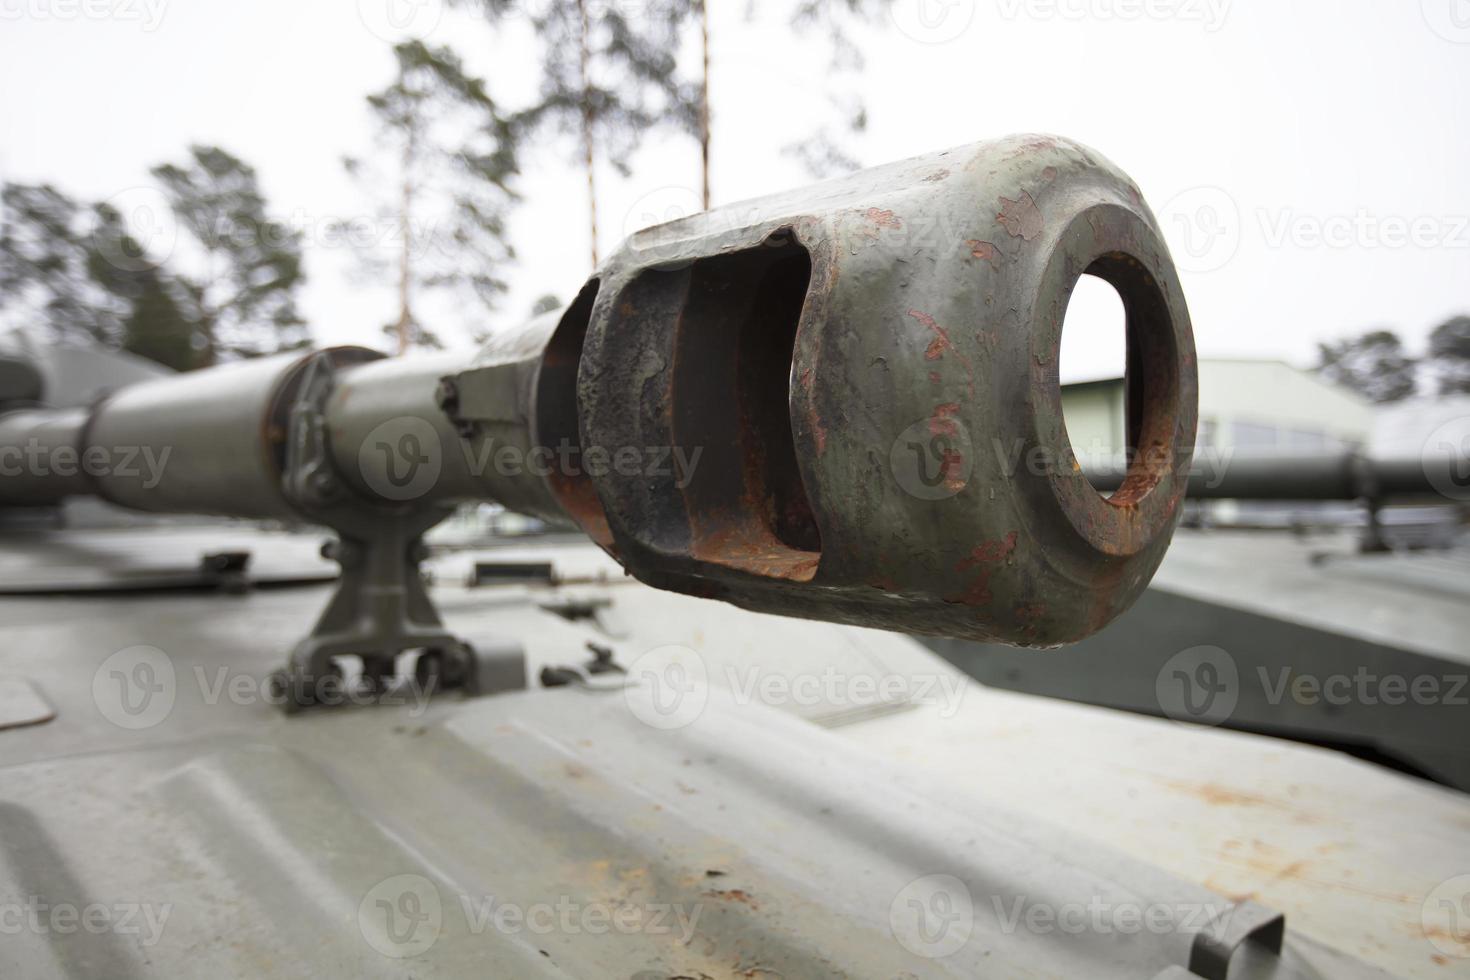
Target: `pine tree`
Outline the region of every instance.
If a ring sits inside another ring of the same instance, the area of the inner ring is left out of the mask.
[[[300,233],[270,218],[254,169],[220,147],[195,145],[182,165],[163,164],[150,171],[160,183],[181,229],[188,232],[203,257],[200,274],[178,273],[182,306],[198,335],[201,367],[225,358],[252,356],[307,346],[310,335],[296,308],[296,291],[304,281]]]
[[[507,286],[498,271],[515,258],[506,233],[506,217],[518,198],[511,183],[518,170],[513,123],[503,117],[481,78],[469,74],[459,57],[447,47],[430,48],[417,40],[395,45],[396,76],[392,84],[367,98],[384,138],[395,148],[396,168],[390,180],[373,180],[373,168],[359,158],[344,161],[349,173],[375,185],[389,183],[397,189],[392,201],[381,202],[380,213],[394,228],[394,269],[398,298],[397,318],[385,327],[401,354],[411,347],[442,347],[440,336],[424,324],[417,310],[417,295],[425,291],[469,292],[484,310],[491,310]],[[390,263],[380,255],[366,254],[363,260],[370,270],[385,270]]]
[[[667,126],[692,135],[699,130],[699,101],[697,88],[680,81],[675,53],[695,0],[647,0],[631,6],[587,0],[546,3],[529,12],[516,0],[457,0],[478,8],[491,23],[502,23],[513,12],[527,16],[539,45],[540,78],[538,100],[511,119],[520,134],[572,136],[579,142],[587,186],[592,266],[599,264],[597,162],[604,157],[622,176],[630,174],[629,157],[651,130]]]

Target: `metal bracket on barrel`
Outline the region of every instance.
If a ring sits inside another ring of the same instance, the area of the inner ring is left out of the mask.
[[[386,692],[395,684],[399,655],[417,650],[412,676],[420,694],[457,687],[474,696],[525,687],[525,658],[522,646],[506,639],[473,644],[450,633],[440,620],[419,570],[428,553],[421,536],[454,512],[444,504],[392,504],[369,501],[344,484],[331,462],[325,406],[336,377],[328,357],[318,356],[308,365],[290,414],[286,463],[283,478],[284,492],[304,517],[336,531],[339,537],[323,546],[323,555],[342,566],[335,592],[313,628],[292,650],[287,665],[270,676],[271,694],[288,714],[313,704],[341,703],[348,692],[340,658],[356,658],[363,666],[358,684],[373,692]]]

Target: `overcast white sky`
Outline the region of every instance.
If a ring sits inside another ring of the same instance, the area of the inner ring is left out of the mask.
[[[1379,326],[1394,327],[1417,349],[1433,325],[1470,307],[1470,0],[896,0],[891,18],[858,34],[869,61],[861,78],[833,78],[823,40],[797,36],[784,26],[784,4],[768,3],[760,20],[746,20],[747,0],[709,0],[714,21],[715,193],[718,204],[799,185],[809,178],[779,149],[830,119],[825,90],[852,86],[868,101],[870,130],[857,146],[868,165],[1018,131],[1056,132],[1092,145],[1133,175],[1161,219],[1183,276],[1201,353],[1311,359],[1316,341]],[[424,0],[0,0],[0,178],[52,182],[81,197],[130,199],[154,162],[177,158],[190,141],[217,142],[256,165],[276,212],[308,230],[310,279],[302,304],[319,341],[380,343],[377,327],[393,317],[391,290],[350,281],[351,256],[319,230],[369,207],[341,170],[340,157],[372,147],[363,95],[390,80],[389,12],[431,42],[454,42],[504,102],[526,96],[534,75],[527,44],[489,32]],[[522,260],[506,273],[515,286],[491,322],[514,322],[544,292],[570,299],[588,273],[584,186],[572,145],[543,151],[527,170],[513,234]],[[656,215],[676,216],[696,201],[697,154],[691,141],[659,137],[637,154],[628,181],[603,167],[603,252]],[[1065,379],[1107,374],[1106,296],[1088,292],[1063,358]]]

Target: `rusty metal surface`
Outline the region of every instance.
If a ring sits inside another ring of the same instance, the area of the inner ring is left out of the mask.
[[[1060,138],[1016,136],[878,168],[795,193],[738,204],[637,233],[602,266],[577,391],[585,446],[700,448],[704,457],[690,480],[612,472],[594,479],[617,553],[632,573],[651,584],[761,610],[1048,647],[1092,633],[1132,603],[1158,563],[1177,519],[1195,429],[1196,395],[1193,345],[1184,298],[1153,218],[1134,184],[1094,151]],[[1128,319],[1133,442],[1139,449],[1125,486],[1109,500],[1094,491],[1076,466],[1062,419],[1057,372],[1059,333],[1072,288],[1085,271],[1109,280],[1123,297]]]
[[[457,584],[474,551],[436,558],[436,601],[455,615],[525,636],[533,665],[576,662],[587,639],[612,644],[640,682],[635,691],[564,689],[482,699],[367,706],[285,720],[251,694],[321,601],[322,589],[130,599],[0,600],[10,633],[2,672],[31,680],[59,713],[47,724],[0,732],[0,905],[98,908],[136,929],[20,929],[0,941],[0,972],[7,976],[188,976],[931,977],[1152,977],[1188,961],[1189,932],[1061,927],[1013,915],[1013,908],[1183,911],[1249,898],[1287,915],[1287,958],[1231,977],[1454,977],[1463,971],[1420,928],[1420,910],[1470,836],[1470,802],[1327,752],[973,687],[910,640],[896,634],[760,615],[626,584],[615,588],[465,590]],[[169,711],[128,718],[97,682],[116,653],[144,643],[167,657],[175,679]],[[660,728],[656,689],[638,676],[641,654],[674,644],[698,655],[703,710]],[[551,593],[610,599],[630,629],[621,639],[541,609]],[[590,546],[523,544],[493,552],[496,557],[549,557],[576,578],[617,567]],[[968,932],[913,932],[910,902],[969,895]],[[779,696],[831,675],[848,685],[814,698]],[[859,680],[902,681],[900,698],[861,696]],[[587,926],[619,909],[641,918],[631,931]],[[493,913],[544,908],[552,918],[535,927]]]

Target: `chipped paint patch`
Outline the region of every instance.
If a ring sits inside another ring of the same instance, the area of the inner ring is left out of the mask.
[[[1038,237],[1043,229],[1043,218],[1034,200],[1028,192],[1022,191],[1020,197],[1014,200],[1000,196],[1001,211],[997,213],[997,219],[1011,236],[1019,237],[1028,242]]]
[[[918,310],[910,309],[907,315],[934,332],[936,336],[926,349],[925,360],[939,360],[943,355],[945,351],[953,351],[953,346],[947,333],[931,315]]]
[[[992,242],[972,239],[966,243],[970,249],[972,257],[995,264],[999,257],[999,250]]]
[[[956,572],[964,572],[983,565],[1002,561],[1015,552],[1018,541],[1018,532],[1012,530],[1005,538],[983,542],[971,551],[970,555],[955,565]]]
[[[902,220],[896,216],[895,211],[883,209],[870,208],[863,212],[865,218],[878,228],[895,230],[903,228]]]
[[[927,361],[940,361],[946,353],[953,353],[960,362],[966,373],[969,394],[973,397],[975,390],[975,375],[974,368],[970,360],[958,351],[952,342],[949,334],[931,315],[915,309],[909,309],[906,314],[935,333],[935,337],[926,348],[924,356]]]

